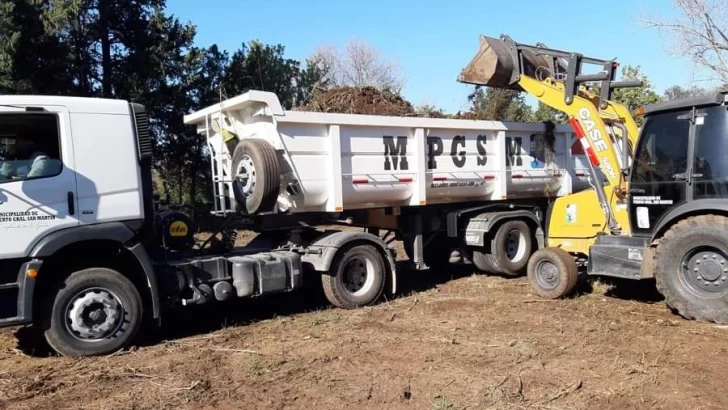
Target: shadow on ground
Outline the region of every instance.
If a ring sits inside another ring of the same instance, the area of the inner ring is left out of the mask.
[[[213,332],[228,327],[242,326],[265,320],[332,308],[325,298],[316,273],[305,276],[302,289],[291,292],[268,296],[259,299],[237,300],[223,303],[214,302],[207,305],[184,307],[169,311],[164,314],[161,329],[149,325],[142,331],[137,344],[141,346],[151,346],[164,341]],[[451,281],[474,274],[471,265],[454,265],[445,270],[417,271],[411,268],[407,261],[399,261],[398,266],[398,286],[396,299],[432,289]],[[649,303],[660,302],[662,298],[655,288],[654,281],[638,281],[599,279],[600,286],[607,286],[604,296]],[[26,327],[17,330],[18,348],[26,354],[38,357],[45,357],[54,355],[38,330]],[[579,282],[575,297],[580,297],[594,292],[595,280],[591,278],[584,278]],[[525,278],[494,275],[498,277],[519,280]]]

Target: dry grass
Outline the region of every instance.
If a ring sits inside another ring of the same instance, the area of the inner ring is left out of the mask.
[[[567,300],[543,301],[533,295],[525,278],[510,279],[475,275],[465,268],[446,273],[404,272],[402,282],[404,296],[372,307],[348,311],[328,308],[314,287],[303,292],[208,308],[183,310],[167,320],[161,340],[108,357],[77,360],[57,357],[32,357],[17,351],[15,338],[8,330],[0,333],[0,408],[15,409],[285,409],[384,409],[728,409],[727,388],[723,378],[728,362],[725,328],[683,320],[669,312],[648,285],[594,283],[581,290],[581,295]]]

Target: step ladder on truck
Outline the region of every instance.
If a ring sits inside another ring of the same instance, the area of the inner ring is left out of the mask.
[[[590,58],[578,53],[550,49],[541,44],[534,46],[518,43],[505,34],[498,38],[481,36],[479,50],[457,79],[463,83],[525,91],[543,103],[566,114],[589,159],[589,189],[556,198],[549,206],[545,223],[546,246],[533,254],[528,263],[527,274],[536,292],[547,298],[564,298],[574,290],[580,265],[588,275],[635,279],[654,279],[668,306],[685,318],[722,323],[728,322],[728,123],[727,92],[717,91],[704,96],[653,104],[639,109],[637,114],[645,117],[640,130],[628,108],[611,100],[616,88],[642,86],[639,81],[615,81],[618,64],[614,61]],[[596,65],[601,69],[595,73],[584,73],[585,65]],[[586,88],[591,82],[596,88]]]

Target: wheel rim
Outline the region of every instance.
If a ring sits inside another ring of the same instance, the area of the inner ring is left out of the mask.
[[[699,247],[693,249],[684,256],[681,265],[681,273],[680,278],[683,285],[695,295],[700,296],[715,297],[728,291],[728,256],[721,250],[711,247]]]
[[[358,256],[351,259],[345,264],[343,272],[343,283],[345,290],[355,296],[358,296],[367,293],[372,287],[375,279],[374,270],[374,262],[366,257]]]
[[[125,311],[121,302],[117,296],[108,290],[100,288],[90,288],[77,293],[69,302],[65,311],[65,318],[66,326],[70,334],[80,340],[91,342],[103,340],[117,333],[122,327],[125,315]]]
[[[554,289],[558,284],[560,278],[560,274],[557,266],[553,262],[549,261],[540,261],[536,267],[536,279],[539,286],[544,289]]]
[[[235,171],[235,176],[241,184],[243,194],[246,198],[253,194],[256,182],[256,168],[251,156],[246,154],[242,158]]]
[[[522,231],[518,230],[510,230],[506,236],[505,253],[507,258],[511,261],[516,261],[521,260],[524,256],[526,252],[526,240],[525,235]]]

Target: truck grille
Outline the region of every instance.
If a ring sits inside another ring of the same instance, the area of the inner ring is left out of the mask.
[[[140,104],[132,103],[131,107],[134,114],[139,154],[139,159],[143,161],[151,159],[152,155],[152,141],[149,129],[149,120],[144,106]]]

